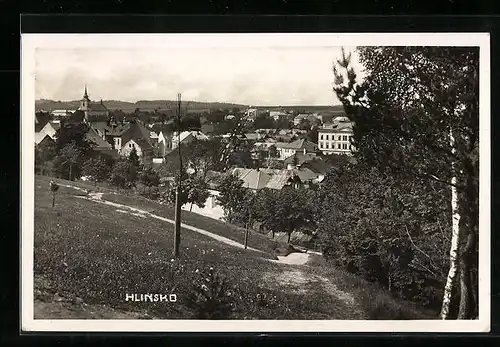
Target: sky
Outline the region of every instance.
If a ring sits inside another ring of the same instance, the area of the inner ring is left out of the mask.
[[[341,56],[341,48],[337,46],[297,47],[229,47],[220,46],[216,47],[155,47],[133,48],[122,47],[114,48],[99,47],[71,48],[37,48],[35,55],[35,99],[48,99],[65,101],[81,99],[86,82],[90,100],[118,100],[134,102],[141,100],[175,100],[177,93],[181,93],[183,100],[217,102],[229,102],[250,105],[331,105],[339,104],[332,89],[333,78],[332,63]],[[353,54],[353,62],[355,69],[360,71],[361,67]],[[345,47],[347,51],[353,51],[355,47]]]

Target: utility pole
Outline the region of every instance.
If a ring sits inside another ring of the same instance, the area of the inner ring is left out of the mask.
[[[177,107],[178,139],[178,146],[179,164],[179,173],[177,185],[175,195],[176,196],[175,203],[175,217],[174,240],[174,257],[178,257],[179,255],[180,238],[181,220],[181,191],[182,169],[182,162],[180,141],[181,127],[181,95],[179,92],[177,95]]]

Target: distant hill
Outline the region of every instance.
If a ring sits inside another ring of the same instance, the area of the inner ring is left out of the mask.
[[[161,110],[176,108],[176,101],[172,100],[141,100],[134,103],[125,101],[115,100],[103,100],[103,103],[107,106],[109,110],[121,110],[125,112],[132,112],[137,108],[143,111],[152,111],[156,109]],[[213,108],[228,109],[237,108],[244,109],[248,107],[247,105],[229,103],[209,102],[183,101],[182,104],[182,109],[186,108],[192,112],[198,112],[207,111]],[[35,100],[35,107],[36,111],[42,110],[49,111],[57,109],[77,109],[80,105],[80,100],[68,101],[58,101],[43,99]]]
[[[344,110],[343,105],[325,105],[321,106],[315,105],[307,105],[289,106],[284,105],[280,106],[254,106],[255,108],[260,109],[270,110],[271,111],[283,109],[284,110],[302,111],[309,112],[343,112]]]
[[[132,112],[138,108],[142,111],[147,111],[172,109],[176,109],[176,101],[172,100],[141,100],[134,103],[125,101],[115,100],[104,100],[103,103],[107,106],[109,110],[121,110],[125,112]],[[243,110],[249,107],[248,105],[230,103],[210,102],[182,101],[182,109],[187,108],[189,112],[203,112],[212,109],[229,109],[238,108]],[[343,112],[343,105],[327,105],[321,106],[309,105],[289,106],[283,105],[281,106],[251,106],[255,108],[265,110],[277,110],[281,109],[288,110],[310,112]],[[80,105],[80,100],[68,101],[58,101],[43,99],[35,100],[35,107],[36,111],[42,110],[51,111],[58,109],[77,109]]]

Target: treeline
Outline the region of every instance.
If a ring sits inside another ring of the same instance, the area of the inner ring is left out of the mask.
[[[478,251],[479,193],[479,50],[475,48],[447,47],[360,47],[357,52],[367,76],[360,81],[351,65],[350,55],[343,53],[334,68],[335,86],[334,90],[354,125],[353,145],[358,150],[355,154],[358,164],[329,174],[324,187],[331,187],[319,197],[326,214],[318,222],[323,235],[325,256],[339,266],[382,284],[391,291],[439,310],[440,318],[475,319],[478,313]]]

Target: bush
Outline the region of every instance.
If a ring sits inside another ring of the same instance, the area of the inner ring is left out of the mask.
[[[319,214],[319,235],[324,255],[337,266],[373,282],[379,283],[390,292],[404,299],[417,302],[424,307],[437,309],[440,304],[449,264],[448,254],[449,242],[445,231],[450,230],[451,212],[447,201],[449,193],[444,187],[417,180],[397,180],[374,169],[360,164],[348,164],[329,173],[319,193],[318,206],[322,207]]]
[[[193,310],[193,319],[229,319],[234,306],[234,291],[232,291],[227,280],[223,277],[217,274],[212,266],[208,272],[198,272],[199,276],[193,284],[191,291],[186,298],[186,306]]]

